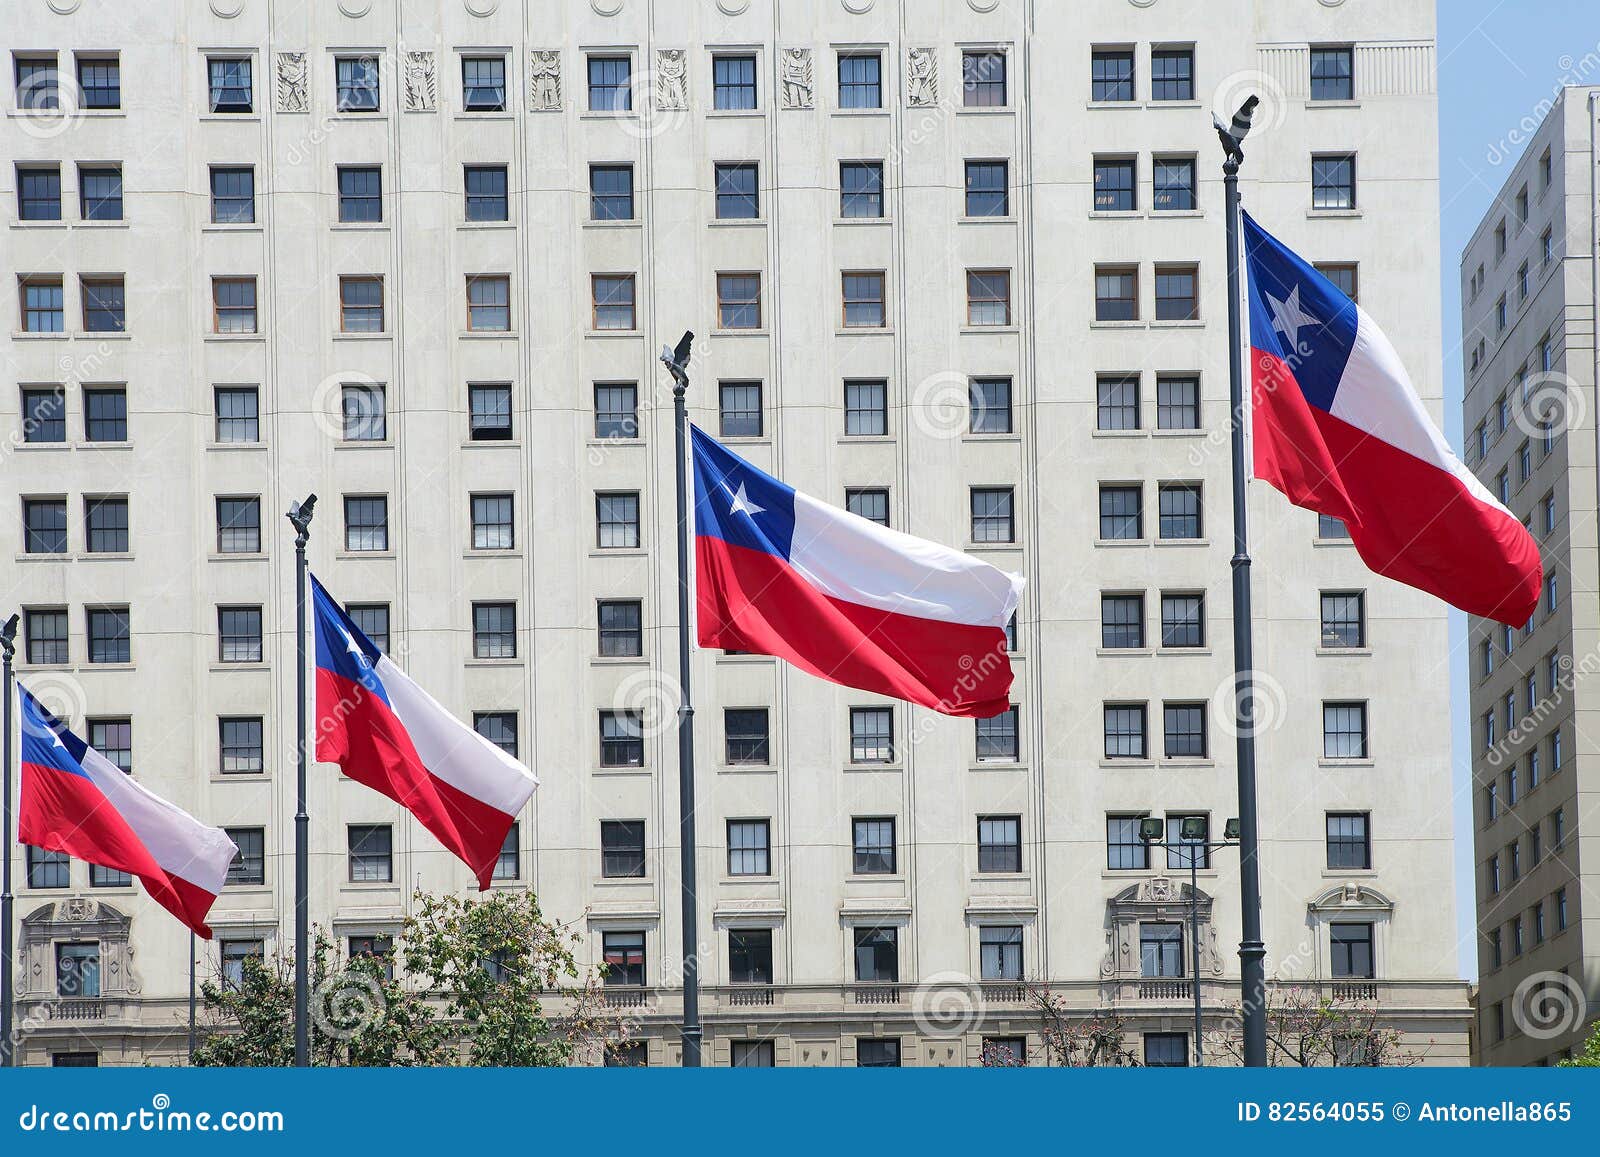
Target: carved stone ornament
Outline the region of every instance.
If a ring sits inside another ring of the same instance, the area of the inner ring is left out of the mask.
[[[1140,968],[1140,923],[1151,921],[1182,924],[1187,946],[1192,912],[1192,902],[1188,885],[1159,874],[1129,886],[1107,901],[1107,948],[1100,967],[1101,976],[1106,979],[1138,977]],[[1198,900],[1198,916],[1201,932],[1201,970],[1213,976],[1222,976],[1223,961],[1213,920],[1213,898],[1202,891],[1193,898]]]
[[[404,107],[407,112],[431,112],[437,109],[437,95],[434,52],[421,50],[409,50],[405,53],[404,70]]]
[[[687,108],[687,62],[685,49],[659,49],[656,55],[656,108],[663,110],[681,110]]]
[[[812,51],[808,48],[784,48],[781,55],[780,95],[782,107],[786,109],[810,109],[814,107],[814,88]]]
[[[18,941],[19,981],[18,999],[55,999],[56,944],[63,942],[96,943],[99,949],[100,998],[110,1000],[141,995],[142,984],[134,967],[134,952],[130,943],[131,918],[106,902],[77,896],[41,905],[21,920]]]
[[[530,56],[528,106],[530,111],[559,111],[562,107],[561,51],[553,50],[531,50]]]
[[[934,48],[910,48],[907,54],[907,104],[912,107],[932,107],[938,103],[937,54]]]
[[[275,81],[275,106],[278,113],[305,113],[309,112],[308,70],[306,52],[278,52],[276,56]]]

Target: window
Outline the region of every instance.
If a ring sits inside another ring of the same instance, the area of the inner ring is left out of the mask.
[[[982,926],[979,932],[980,954],[980,975],[983,980],[1004,980],[1019,981],[1023,978],[1022,959],[1022,928],[1017,925],[1003,926]]]
[[[247,57],[208,57],[209,104],[211,113],[241,114],[253,111],[252,60]]]
[[[634,218],[633,198],[633,169],[631,165],[590,165],[590,211],[592,220],[601,221],[613,220],[625,222]]]
[[[1198,539],[1202,537],[1202,523],[1200,485],[1196,483],[1169,483],[1160,485],[1158,492],[1158,536],[1164,540],[1177,540]]]
[[[84,221],[119,221],[123,219],[123,185],[121,168],[112,166],[79,166],[80,214]]]
[[[18,215],[20,220],[57,221],[62,217],[60,172],[58,166],[22,168],[18,167]]]
[[[1142,594],[1101,594],[1101,647],[1107,649],[1137,649],[1144,647],[1144,602]]]
[[[116,443],[128,441],[126,392],[122,387],[112,388],[85,388],[84,394],[85,441]]]
[[[714,166],[715,188],[715,214],[718,219],[757,219],[759,215],[758,165],[752,163],[719,163]]]
[[[514,548],[515,542],[513,519],[513,498],[512,494],[497,493],[471,495],[472,545],[474,550],[509,550]]]
[[[337,171],[339,206],[339,222],[344,223],[375,223],[383,221],[381,168],[374,166],[347,167],[341,165]]]
[[[892,763],[895,757],[893,734],[893,712],[891,708],[853,707],[850,713],[851,763]]]
[[[112,663],[125,664],[131,661],[129,629],[129,609],[124,607],[86,607],[86,620],[88,639],[88,662],[93,663]]]
[[[1343,521],[1335,517],[1319,513],[1318,520],[1318,530],[1317,537],[1322,540],[1348,540],[1350,536],[1348,528]]]
[[[77,998],[98,999],[101,995],[100,979],[101,967],[99,943],[56,943],[55,948],[57,976],[57,996],[65,998]]]
[[[516,713],[508,711],[495,711],[493,712],[475,712],[473,716],[473,727],[476,732],[495,746],[516,759],[518,752],[518,722]]]
[[[227,871],[226,883],[230,885],[262,885],[265,881],[264,829],[258,827],[250,828],[230,828],[224,828],[225,833],[238,849]]]
[[[852,825],[852,874],[893,874],[896,870],[895,818],[891,817],[853,818]]]
[[[718,384],[720,433],[723,438],[744,437],[760,437],[763,433],[762,387],[759,381],[725,381]]]
[[[214,389],[215,421],[215,436],[218,443],[229,444],[254,443],[259,441],[259,424],[258,393],[254,387],[218,387]]]
[[[593,328],[597,330],[632,330],[636,328],[635,303],[635,280],[633,275],[593,275],[592,282]]]
[[[68,617],[66,609],[28,610],[24,612],[26,661],[31,664],[63,664],[69,661]]]
[[[1197,206],[1195,164],[1193,157],[1171,158],[1155,157],[1152,161],[1153,193],[1152,207],[1155,212],[1182,212],[1195,210]]]
[[[248,940],[224,940],[220,942],[219,955],[221,977],[224,987],[239,989],[244,983],[246,960],[264,961],[264,942],[259,939]]]
[[[70,859],[65,853],[48,851],[32,846],[26,846],[26,870],[28,887],[37,889],[66,888],[70,886]]]
[[[1566,887],[1562,887],[1555,892],[1554,897],[1556,912],[1556,931],[1563,931],[1568,927],[1569,918]]]
[[[996,51],[964,51],[962,55],[963,81],[963,106],[968,107],[1004,107],[1007,103],[1007,59],[1005,53]]]
[[[1010,377],[996,378],[974,378],[969,380],[970,427],[973,434],[1003,434],[1012,432],[1013,427],[1011,394],[1012,384]]]
[[[1339,292],[1353,301],[1358,299],[1358,266],[1353,263],[1319,263],[1314,266]]]
[[[728,874],[732,876],[770,875],[770,822],[765,819],[753,820],[728,820],[727,825],[728,855]]]
[[[341,388],[342,438],[345,442],[386,441],[386,390],[382,384],[367,382],[342,384]],[[377,324],[381,328],[381,298]]]
[[[258,773],[264,771],[264,721],[260,716],[238,717],[224,716],[219,719],[219,757],[220,769],[223,774],[237,774]]]
[[[1156,320],[1195,320],[1198,316],[1197,271],[1195,266],[1168,266],[1156,265],[1155,272]]]
[[[1019,710],[1014,704],[999,714],[989,718],[980,718],[975,721],[976,739],[976,756],[979,762],[1016,762],[1019,757],[1019,737],[1018,730]]]
[[[646,874],[645,820],[608,820],[601,822],[601,875],[606,878],[643,878]]]
[[[1369,923],[1330,923],[1331,974],[1335,978],[1353,978],[1370,979],[1375,976],[1373,958],[1373,925]]]
[[[892,927],[854,928],[855,979],[860,982],[898,982],[898,940],[897,929]]]
[[[76,62],[80,94],[79,103],[82,109],[116,109],[121,107],[120,68],[119,58],[113,57],[87,57],[79,55]]]
[[[1137,540],[1142,538],[1142,492],[1140,486],[1114,485],[1102,485],[1099,489],[1099,537],[1103,540]]]
[[[387,515],[387,498],[383,496],[344,496],[345,533],[345,550],[353,552],[376,551],[388,551],[389,545]]]
[[[1138,320],[1138,273],[1135,267],[1095,266],[1095,277],[1096,321],[1119,321]]]
[[[1135,100],[1134,83],[1134,54],[1132,49],[1095,49],[1091,56],[1092,81],[1091,88],[1091,100],[1095,102],[1127,102]]]
[[[472,222],[503,222],[508,220],[508,182],[507,167],[503,165],[467,165],[464,169],[464,178],[466,205],[466,220]]]
[[[1161,645],[1165,648],[1199,648],[1205,646],[1204,617],[1204,593],[1173,593],[1163,592],[1161,596]]]
[[[1096,380],[1097,401],[1096,406],[1096,428],[1103,431],[1136,430],[1140,428],[1139,404],[1140,377],[1136,375],[1099,375]]]
[[[1313,47],[1310,54],[1310,72],[1311,100],[1316,101],[1348,101],[1353,99],[1353,49],[1349,46]]]
[[[844,384],[845,432],[846,436],[883,436],[887,434],[887,404],[886,400],[887,384],[881,380],[846,380]]]
[[[347,830],[349,878],[352,882],[388,882],[392,880],[392,828],[386,824],[374,825],[349,825]]]
[[[1348,648],[1360,648],[1365,646],[1364,592],[1323,592],[1321,596],[1321,645],[1327,649]]]
[[[373,112],[379,109],[379,64],[376,56],[336,57],[336,109],[341,112]]]
[[[1145,1067],[1187,1067],[1189,1061],[1188,1035],[1180,1032],[1147,1032],[1143,1037]]]
[[[471,384],[468,388],[470,438],[474,441],[508,441],[512,438],[511,389],[510,384]]]
[[[1194,53],[1192,48],[1153,49],[1151,53],[1151,100],[1156,101],[1177,101],[1184,102],[1194,100]]]
[[[252,334],[258,332],[256,278],[213,278],[214,332],[221,334],[234,333]]]
[[[1106,823],[1107,867],[1111,870],[1143,870],[1149,868],[1148,857],[1149,846],[1140,838],[1139,829],[1143,816],[1108,816]]]
[[[513,602],[474,602],[472,607],[474,659],[510,659],[516,657],[516,608]]]
[[[645,982],[645,934],[641,931],[607,931],[602,934],[602,953],[605,966],[604,984],[611,985],[642,986]]]
[[[842,275],[843,309],[843,325],[849,328],[881,328],[886,327],[885,278],[882,272],[847,272]]]
[[[970,490],[971,538],[974,543],[1008,543],[1016,541],[1013,514],[1013,490],[1008,487],[975,487]]]
[[[1004,161],[980,161],[970,160],[965,163],[965,215],[969,217],[1005,217],[1009,215],[1008,178],[1008,163]]]
[[[838,58],[839,107],[843,109],[877,109],[882,107],[881,70],[881,57],[876,53],[841,53]]]
[[[725,709],[724,718],[726,762],[731,765],[747,764],[764,765],[769,762],[769,730],[768,711],[764,708]]]
[[[1141,976],[1147,978],[1180,978],[1185,976],[1183,930],[1182,924],[1147,922],[1139,925]]]
[[[341,333],[382,333],[384,326],[383,283],[380,277],[354,276],[341,276],[339,280],[340,294],[340,319]]]
[[[642,608],[639,600],[601,600],[598,604],[599,655],[611,657],[634,657],[642,655]]]
[[[773,977],[772,929],[768,928],[730,928],[728,935],[729,957],[729,982],[737,984],[772,984]]]
[[[878,162],[842,162],[840,168],[840,216],[847,219],[862,218],[882,218],[884,214],[884,197],[882,164]]]
[[[1371,868],[1371,851],[1369,829],[1369,817],[1367,813],[1341,813],[1329,812],[1326,817],[1327,866],[1330,870],[1347,869],[1365,870]]]
[[[889,510],[889,494],[886,488],[846,488],[846,509],[851,513],[883,526],[890,525]]]
[[[218,610],[219,630],[219,662],[262,663],[262,612],[259,606],[220,606]]]
[[[713,105],[716,110],[733,111],[754,110],[757,106],[756,69],[756,58],[752,55],[715,55],[713,59]]]
[[[1146,706],[1142,704],[1106,704],[1103,709],[1104,735],[1104,754],[1107,759],[1143,759],[1146,755]]]
[[[644,748],[641,716],[637,712],[625,711],[601,711],[599,715],[601,767],[639,767],[644,765]]]
[[[1136,159],[1129,157],[1106,158],[1097,156],[1094,160],[1093,183],[1094,198],[1093,207],[1096,212],[1130,212],[1136,209]]]
[[[756,273],[719,273],[717,277],[718,325],[720,329],[759,329],[761,325],[761,288],[760,275]]]
[[[59,108],[59,79],[55,54],[46,56],[30,57],[17,57],[16,62],[16,102],[18,110],[54,110]]]
[[[1368,753],[1366,709],[1365,703],[1330,702],[1323,704],[1323,737],[1324,759],[1365,759]]]
[[[1518,300],[1519,304],[1527,301],[1530,292],[1529,267],[1527,262],[1523,262],[1518,268],[1517,275]]]
[[[1183,833],[1184,823],[1188,820],[1198,820],[1207,826],[1210,818],[1205,815],[1167,815],[1165,842],[1170,845],[1167,849],[1167,869],[1172,870],[1187,870],[1192,866],[1199,869],[1210,869],[1210,854],[1205,838],[1186,838]]]
[[[631,384],[596,384],[595,389],[595,437],[603,439],[632,439],[639,437],[639,426],[637,414],[637,387]]]
[[[1313,210],[1350,210],[1356,207],[1355,173],[1356,161],[1354,154],[1312,156]]]
[[[857,1038],[857,1067],[901,1067],[901,1041],[895,1038]]]
[[[640,544],[639,499],[637,492],[619,492],[615,493],[600,493],[596,495],[597,527],[597,546],[602,549],[626,549],[637,548]]]
[[[619,112],[632,110],[631,71],[631,58],[627,56],[606,56],[590,55],[587,61],[588,93],[588,107],[591,112]]]
[[[1546,268],[1553,263],[1555,256],[1553,241],[1553,232],[1552,228],[1547,227],[1541,236],[1540,248],[1541,252],[1541,266]]]
[[[58,277],[27,277],[20,279],[22,294],[23,328],[26,333],[59,333],[64,331],[64,292],[62,279]]]
[[[1562,849],[1564,844],[1564,808],[1557,808],[1551,815],[1550,819],[1551,837],[1550,841],[1552,849],[1558,851]]]
[[[25,552],[31,554],[65,553],[67,549],[67,525],[66,500],[58,498],[24,499],[23,504],[25,539]]]
[[[65,401],[63,391],[58,387],[22,389],[22,414],[24,443],[60,443],[65,441]]]
[[[476,332],[510,332],[509,292],[509,275],[468,275],[467,280],[468,330]]]
[[[505,60],[503,56],[472,56],[462,58],[463,108],[470,112],[501,112],[506,110],[506,83]]]
[[[991,816],[978,818],[978,868],[979,872],[1004,873],[1016,873],[1021,871],[1020,816]]]
[[[126,313],[124,283],[122,278],[81,278],[83,326],[87,332],[126,332]]]
[[[1011,321],[1010,271],[1005,270],[968,270],[966,275],[967,291],[967,325],[972,326],[1007,326]]]
[[[1164,727],[1164,753],[1167,758],[1204,758],[1207,754],[1206,717],[1206,705],[1202,703],[1167,703],[1163,705]]]
[[[256,497],[218,497],[216,501],[217,553],[230,554],[234,553],[255,554],[261,551],[260,499]]]
[[[219,224],[246,224],[255,222],[254,171],[251,167],[213,167],[209,171],[211,222]]]

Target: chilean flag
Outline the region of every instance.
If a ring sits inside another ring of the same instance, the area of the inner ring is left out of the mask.
[[[316,665],[316,759],[340,765],[344,774],[401,804],[476,874],[480,889],[488,889],[500,850],[512,823],[537,786],[538,780],[529,769],[449,713],[371,642],[313,576]]]
[[[73,733],[19,684],[21,727],[21,771],[18,841],[138,877],[152,897],[198,934],[210,940],[212,933],[204,920],[225,883],[237,847],[221,829],[205,826],[182,810],[153,794]]]
[[[1454,455],[1426,415],[1395,349],[1369,316],[1310,265],[1245,215],[1244,223],[1251,353],[1253,470],[1298,505],[1343,520],[1363,561],[1375,572],[1430,593],[1467,612],[1517,627],[1529,619],[1539,603],[1542,575],[1537,545],[1526,529]]]
[[[1007,710],[1013,675],[1005,647],[1005,628],[1018,604],[1024,580],[964,554],[888,528],[802,494],[735,455],[698,428],[693,428],[698,627],[700,645],[774,655],[831,682],[900,698],[955,717],[991,717]]]

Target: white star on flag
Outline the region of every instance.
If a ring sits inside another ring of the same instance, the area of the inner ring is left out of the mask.
[[[1320,325],[1320,321],[1303,310],[1299,302],[1299,287],[1297,283],[1286,300],[1279,300],[1267,292],[1266,296],[1273,315],[1273,329],[1287,336],[1292,345],[1298,345],[1298,330],[1306,326]]]
[[[732,493],[732,501],[730,507],[730,514],[742,512],[752,518],[757,514],[764,512],[765,508],[756,504],[747,497],[745,485],[742,481],[737,491]]]

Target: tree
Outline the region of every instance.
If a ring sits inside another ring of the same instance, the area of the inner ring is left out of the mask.
[[[1559,1062],[1557,1067],[1595,1067],[1600,1068],[1600,1023],[1597,1023],[1584,1044],[1581,1052],[1575,1053],[1572,1057]]]
[[[1316,985],[1282,985],[1269,988],[1266,1013],[1268,1065],[1311,1067],[1340,1066],[1412,1066],[1420,1063],[1421,1057],[1400,1047],[1401,1032],[1381,1023],[1377,1004],[1323,995]],[[1242,1013],[1236,1009],[1213,1047],[1221,1054],[1243,1062]]]
[[[1031,1011],[1038,1019],[1038,1027],[1048,1065],[1062,1067],[1119,1067],[1138,1066],[1140,1062],[1126,1042],[1129,1026],[1112,1002],[1088,1014],[1069,1011],[1065,998],[1046,985],[1029,982],[1026,986],[1027,1002]],[[986,1049],[981,1062],[986,1066],[1000,1066],[1025,1063],[1025,1059],[1013,1059],[1009,1052],[992,1054]]]

